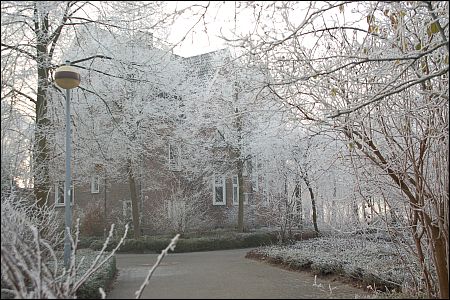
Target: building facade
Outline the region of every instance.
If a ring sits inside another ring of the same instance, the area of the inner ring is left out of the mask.
[[[244,200],[244,219],[245,229],[264,225],[264,220],[259,220],[257,212],[258,190],[258,178],[252,175],[251,160],[238,158],[236,154],[239,149],[230,133],[236,123],[224,124],[232,129],[226,138],[224,128],[209,121],[195,125],[195,130],[191,126],[200,113],[203,120],[214,120],[215,116],[234,113],[233,98],[233,87],[236,81],[227,70],[230,65],[231,58],[228,50],[220,50],[196,56],[185,58],[171,54],[169,61],[175,61],[187,71],[180,75],[191,85],[191,90],[180,95],[170,89],[164,91],[160,86],[157,90],[156,98],[171,104],[167,110],[168,117],[155,116],[153,121],[157,120],[159,128],[153,131],[153,142],[157,145],[149,151],[142,150],[133,159],[114,158],[115,170],[111,172],[111,166],[105,157],[94,151],[84,159],[74,150],[73,200],[74,206],[74,219],[80,217],[82,233],[90,235],[100,235],[113,223],[120,227],[127,223],[132,224],[132,190],[136,192],[142,234],[150,234],[221,228],[233,228],[237,226],[239,199],[239,188],[243,190]],[[112,120],[97,126],[98,131],[104,130],[127,118],[120,101],[109,103],[112,113]],[[50,196],[58,208],[64,208],[64,186],[63,177],[54,178],[55,186]],[[214,104],[201,112],[193,107],[198,104],[198,97],[210,97],[202,105]],[[244,167],[242,182],[238,177],[237,162],[241,162]],[[138,94],[127,91],[129,102]],[[130,171],[133,175],[133,186],[130,181]],[[191,138],[198,144],[193,146]],[[145,130],[142,129],[141,135],[145,136]],[[130,87],[125,83],[124,90]],[[121,159],[123,164],[117,163]]]

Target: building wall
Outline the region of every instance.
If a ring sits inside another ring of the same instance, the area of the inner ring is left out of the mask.
[[[213,205],[213,174],[207,174],[196,179],[191,178],[185,171],[174,171],[169,168],[168,161],[168,149],[164,146],[155,151],[151,150],[153,156],[142,158],[138,165],[133,167],[136,174],[136,184],[140,215],[142,232],[150,234],[180,230],[180,225],[182,230],[202,230],[220,227],[233,227],[237,226],[238,205],[233,204],[233,193],[232,176],[226,176],[226,197],[225,205]],[[75,186],[75,211],[82,218],[96,224],[92,230],[99,226],[106,227],[112,223],[121,226],[130,221],[131,214],[127,211],[127,203],[131,201],[129,187],[126,176],[126,171],[121,172],[122,179],[111,178],[112,175],[95,169],[91,175],[98,173],[101,177],[99,193],[91,193],[90,184],[79,184]],[[190,71],[187,76],[198,78],[194,82],[199,84],[199,88],[207,88],[223,63],[229,55],[228,51],[223,50],[183,59]],[[244,221],[248,227],[257,227],[255,202],[258,197],[250,197],[249,201],[244,210],[246,214]],[[171,137],[177,122],[167,119],[167,127],[156,135],[162,139]],[[227,82],[226,78],[222,78],[220,89],[232,91],[232,82]],[[231,150],[224,147],[214,149],[212,155],[219,155]],[[215,134],[217,128],[204,128],[205,136]],[[250,181],[244,180],[247,184],[243,187],[246,193],[251,192]],[[179,100],[175,95],[160,96],[168,101],[174,97]],[[231,97],[230,93],[224,91],[220,97]],[[223,101],[225,105],[235,101],[231,98],[227,101]],[[225,157],[230,159],[231,153],[225,153]],[[228,165],[227,175],[231,169]],[[103,218],[103,223],[97,220]],[[117,113],[120,117],[120,109]],[[90,179],[85,178],[87,183]],[[178,208],[183,206],[184,210]]]
[[[184,182],[176,172],[163,176],[163,171],[157,169],[154,173],[159,173],[158,177],[157,188],[152,189],[151,176],[145,176],[136,181],[139,206],[141,214],[141,229],[144,234],[155,234],[175,231],[180,228],[169,224],[177,221],[168,219],[175,218],[181,219],[190,218],[190,220],[185,222],[191,224],[183,230],[207,230],[217,228],[232,228],[237,227],[238,205],[233,203],[233,188],[231,175],[226,178],[226,205],[213,205],[213,187],[212,178],[205,181],[209,182],[200,188],[195,198],[178,199],[176,187],[178,186],[183,190],[189,189],[188,182]],[[91,188],[88,184],[76,186],[75,195],[74,217],[80,217],[83,223],[89,214],[98,217],[97,225],[105,227],[104,218],[106,214],[107,229],[112,222],[121,227],[127,222],[131,222],[131,213],[124,212],[124,201],[131,201],[129,185],[125,182],[113,181],[106,177],[106,194],[105,190],[105,178],[101,177],[99,193],[91,193]],[[251,228],[261,225],[256,215],[256,208],[255,201],[259,198],[249,196],[248,202],[244,207],[245,216],[244,220],[246,227]],[[192,206],[191,211],[184,216],[170,215],[170,207],[176,201],[186,201],[185,206]],[[250,181],[244,180],[246,194],[251,192]],[[88,220],[92,222],[96,220]]]

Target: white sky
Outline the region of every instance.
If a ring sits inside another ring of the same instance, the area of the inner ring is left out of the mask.
[[[227,47],[223,40],[219,38],[221,28],[227,33],[229,28],[234,28],[234,1],[211,1],[204,21],[208,32],[205,32],[205,26],[202,19],[196,26],[194,30],[188,35],[181,45],[174,48],[174,53],[185,57],[192,56],[220,49]],[[200,15],[194,17],[179,19],[171,29],[168,42],[172,43],[179,42],[185,34],[193,25],[199,19]],[[171,1],[166,4],[171,11],[176,7],[179,9],[193,4],[207,5],[208,1]],[[198,8],[197,11],[203,11],[203,8]]]
[[[193,31],[189,33],[185,40],[181,44],[174,48],[174,53],[184,57],[192,56],[220,49],[227,47],[224,41],[218,37],[223,32],[227,37],[231,37],[230,33],[233,29],[239,33],[248,33],[253,30],[252,20],[254,20],[251,9],[245,9],[245,15],[241,8],[238,18],[236,25],[235,20],[235,5],[236,1],[167,1],[167,9],[173,11],[176,7],[178,10],[193,5],[201,5],[205,6],[210,3],[204,22],[202,20],[198,23]],[[190,17],[187,13],[184,18],[179,18],[170,29],[170,33],[168,41],[173,44],[179,42],[186,33],[194,24],[199,19],[200,15]],[[294,26],[298,25],[304,18],[308,2],[301,2],[296,7],[296,11],[289,11],[289,18]],[[324,19],[331,24],[342,23],[344,14],[341,14],[337,8],[325,14]],[[357,4],[347,3],[345,6],[345,18],[358,22],[350,11],[356,8]],[[266,20],[269,24],[272,21],[279,23],[268,15]],[[326,7],[328,4],[319,2],[315,7]],[[205,9],[196,7],[196,12],[203,12]],[[311,46],[315,42],[311,40]],[[207,27],[207,33],[204,31]]]

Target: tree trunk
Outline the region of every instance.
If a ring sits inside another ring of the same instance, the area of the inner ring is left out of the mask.
[[[430,233],[428,233],[432,246],[432,253],[438,279],[439,291],[439,298],[444,299],[449,299],[449,286],[448,265],[445,236],[445,233],[440,230],[439,226],[433,225],[430,217],[424,212],[422,212],[425,225]]]
[[[237,166],[238,176],[238,191],[239,197],[238,218],[238,232],[244,232],[244,183],[242,174],[243,168],[243,163],[241,159],[239,159],[238,162]]]
[[[359,212],[359,207],[357,202],[356,199],[353,199],[352,204],[352,214],[354,218],[355,224],[353,225],[357,226],[358,225],[360,221]]]
[[[303,213],[302,208],[301,189],[300,184],[297,180],[296,183],[294,190],[295,203],[297,216],[296,221],[298,229],[302,230],[303,228],[303,219],[302,215]]]
[[[138,201],[137,196],[135,179],[132,167],[131,161],[129,158],[128,163],[128,172],[129,184],[131,200],[132,208],[132,214],[133,228],[134,238],[140,238],[141,236],[140,225],[139,214]]]
[[[49,205],[53,203],[48,198],[50,190],[49,163],[49,152],[47,140],[44,130],[48,123],[48,119],[36,116],[36,121],[35,142],[34,155],[34,165],[33,163],[34,171],[34,193],[36,201],[38,206],[43,207],[46,203]],[[37,107],[41,107],[36,111],[43,110],[40,108],[47,104],[41,104],[43,102],[38,100]],[[38,94],[38,99],[41,97]]]
[[[106,238],[108,233],[108,229],[107,214],[107,183],[106,172],[105,170],[104,177],[105,175],[104,182],[104,237]]]
[[[295,203],[289,198],[288,185],[288,180],[287,175],[285,175],[284,182],[284,193],[283,197],[285,202],[286,212],[286,221],[288,237],[290,239],[294,238],[293,237],[293,231],[292,233],[293,226],[296,220],[295,211],[294,212],[295,207]]]
[[[48,62],[49,60],[47,47],[48,25],[48,13],[39,24],[37,8],[35,10],[35,32],[37,41],[36,48],[37,67],[38,72],[37,95],[35,107],[36,119],[36,123],[34,153],[34,194],[36,199],[37,205],[43,207],[48,201],[48,205],[53,204],[48,199],[50,190],[49,161],[49,150],[46,132],[50,123],[47,117],[47,90],[49,86],[49,77]]]
[[[234,98],[236,106],[235,110],[236,116],[235,121],[235,125],[237,133],[237,146],[235,149],[235,154],[236,164],[238,175],[238,192],[239,196],[238,219],[238,232],[244,232],[244,187],[242,173],[243,173],[244,161],[241,157],[242,127],[242,120],[241,116],[237,107],[238,99],[239,99],[238,94],[238,86],[237,82],[234,82]]]
[[[423,252],[421,242],[421,238],[418,233],[417,231],[418,225],[417,227],[418,221],[418,212],[413,210],[410,223],[412,234],[415,244],[417,252],[417,256],[422,270],[426,288],[427,288],[428,297],[432,298],[433,291],[433,287],[431,281],[430,274],[427,266],[425,263],[425,256]]]
[[[308,179],[306,174],[303,178],[304,181],[309,191],[311,199],[311,203],[313,216],[312,215],[313,220],[314,230],[317,232],[315,233],[319,233],[319,231],[317,223],[317,215],[316,204],[313,190]]]
[[[437,272],[439,285],[439,297],[442,299],[449,299],[449,286],[448,265],[446,247],[445,240],[443,234],[438,231],[435,226],[433,229],[432,227],[433,235],[433,241],[434,245],[433,254],[436,265]]]

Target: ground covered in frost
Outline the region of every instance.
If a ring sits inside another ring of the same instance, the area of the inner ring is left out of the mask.
[[[384,240],[371,240],[361,236],[351,237],[322,237],[299,241],[294,244],[282,246],[276,245],[261,247],[249,252],[247,257],[266,261],[270,263],[279,264],[294,270],[307,270],[319,275],[338,275],[362,284],[362,286],[377,290],[408,290],[413,284],[414,278],[419,279],[419,269],[414,261],[409,261],[409,256],[403,246]]]

